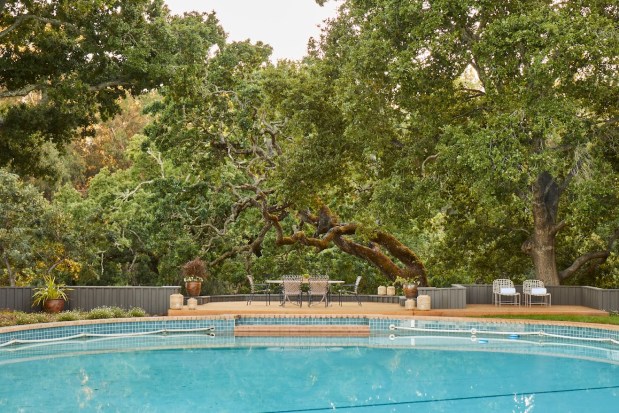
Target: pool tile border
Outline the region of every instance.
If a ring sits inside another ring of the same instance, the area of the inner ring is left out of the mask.
[[[214,327],[216,332],[223,335],[233,334],[235,325],[258,325],[267,323],[278,325],[369,325],[372,334],[388,334],[391,325],[411,326],[411,320],[415,320],[416,326],[431,330],[461,330],[530,332],[543,331],[548,334],[576,337],[598,338],[619,340],[619,326],[566,322],[557,322],[536,320],[496,319],[452,317],[434,317],[371,315],[286,315],[256,314],[254,315],[223,315],[201,316],[152,317],[117,319],[85,320],[4,327],[0,328],[0,344],[12,340],[32,340],[67,337],[81,333],[108,334],[129,333],[137,333],[156,330],[173,329],[194,329]]]

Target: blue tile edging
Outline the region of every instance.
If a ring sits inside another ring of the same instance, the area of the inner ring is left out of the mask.
[[[60,339],[74,336],[82,333],[89,334],[136,334],[162,330],[200,329],[211,328],[219,335],[232,335],[234,330],[234,316],[216,316],[207,318],[199,317],[154,317],[119,319],[86,320],[15,326],[0,328],[0,345],[15,340],[39,340]]]
[[[277,317],[267,316],[247,316],[222,315],[218,316],[153,317],[122,319],[86,320],[15,326],[0,328],[0,345],[13,340],[35,340],[71,337],[81,333],[102,334],[121,334],[140,333],[161,330],[199,329],[213,327],[217,335],[233,335],[235,325],[286,324],[311,325],[322,324],[370,325],[371,335],[391,334],[391,325],[406,327],[411,326],[411,321],[415,319],[415,326],[434,331],[454,330],[520,332],[537,332],[542,331],[546,334],[554,334],[562,336],[619,340],[619,326],[605,326],[580,323],[541,322],[530,320],[491,320],[420,317],[357,316],[332,316],[328,317],[296,316]]]

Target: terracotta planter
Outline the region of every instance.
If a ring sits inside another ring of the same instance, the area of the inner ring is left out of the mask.
[[[49,299],[43,302],[43,310],[48,313],[58,313],[62,311],[63,311],[65,304],[65,300],[63,299]]]
[[[199,281],[188,281],[190,282],[186,282],[185,287],[188,295],[191,296],[199,296],[201,291],[201,282]]]
[[[417,298],[418,294],[418,289],[417,284],[413,283],[407,283],[403,285],[403,290],[404,294],[407,299],[412,299]]]

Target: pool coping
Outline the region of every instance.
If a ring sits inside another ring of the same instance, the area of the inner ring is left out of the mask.
[[[270,314],[224,314],[219,315],[173,316],[165,316],[122,318],[114,318],[87,320],[63,321],[44,323],[40,323],[0,327],[0,334],[48,328],[82,326],[117,323],[158,322],[175,321],[210,320],[234,320],[242,318],[287,319],[312,319],[323,318],[342,319],[395,320],[405,321],[410,320],[447,322],[458,322],[495,324],[536,325],[547,325],[586,328],[614,331],[619,331],[619,325],[577,322],[548,320],[514,319],[466,317],[414,316],[389,315],[347,314],[282,314],[278,315]]]

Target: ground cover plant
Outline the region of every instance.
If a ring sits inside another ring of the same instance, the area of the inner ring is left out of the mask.
[[[101,319],[124,318],[143,317],[148,316],[143,309],[135,307],[127,310],[117,307],[100,306],[88,311],[72,310],[54,314],[40,312],[30,313],[15,311],[0,311],[0,327],[19,325],[43,323],[67,321]]]

